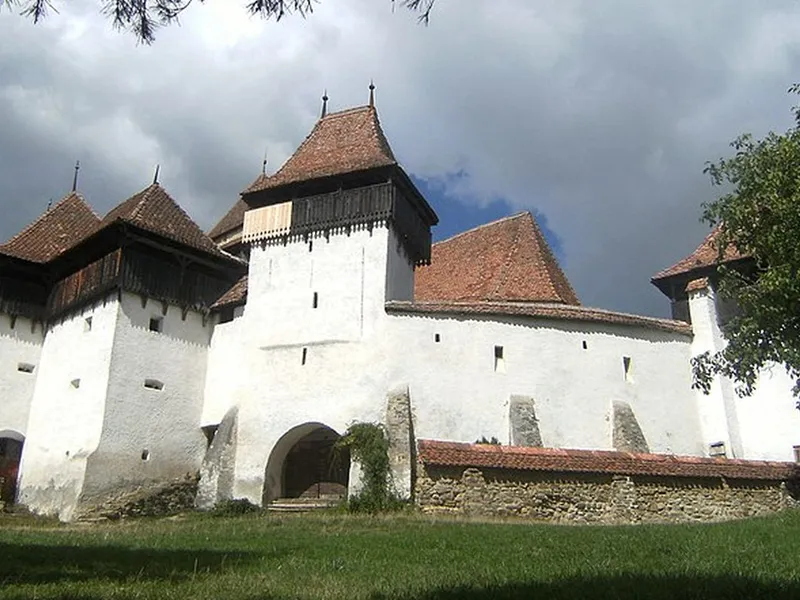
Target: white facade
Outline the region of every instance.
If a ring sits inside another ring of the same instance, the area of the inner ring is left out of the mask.
[[[0,437],[12,437],[16,439],[26,436],[30,409],[39,366],[44,336],[41,324],[22,317],[12,318],[0,313],[0,401],[2,405],[0,412]]]

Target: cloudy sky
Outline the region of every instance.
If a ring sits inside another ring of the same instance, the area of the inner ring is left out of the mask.
[[[138,46],[132,36],[115,32],[99,12],[100,0],[54,0],[59,12],[37,26],[5,9],[0,14],[0,239],[10,237],[70,189],[74,160],[81,160],[80,189],[100,214],[151,182],[155,163],[161,163],[161,182],[204,229],[213,226],[260,170],[265,147],[275,171],[313,126],[325,87],[333,110],[366,103],[370,77],[375,79],[380,118],[394,150],[441,216],[436,239],[523,209],[537,213],[584,305],[666,316],[669,303],[649,283],[649,276],[693,250],[708,229],[698,221],[700,204],[716,194],[701,171],[706,161],[729,153],[729,141],[746,130],[757,135],[790,127],[792,99],[785,90],[800,77],[800,1],[788,0],[438,0],[430,26],[419,26],[414,16],[385,0],[322,0],[309,19],[288,18],[278,24],[248,17],[239,1],[213,0],[190,7],[179,26],[161,30],[153,46]]]

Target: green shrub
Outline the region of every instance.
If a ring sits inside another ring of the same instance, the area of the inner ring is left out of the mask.
[[[222,517],[238,516],[262,511],[262,508],[252,503],[248,500],[244,498],[238,498],[221,501],[215,505],[211,512],[215,516],[224,516]]]

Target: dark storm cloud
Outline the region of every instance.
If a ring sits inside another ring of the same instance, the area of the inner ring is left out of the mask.
[[[698,222],[699,203],[714,196],[702,171],[704,162],[727,152],[727,142],[743,131],[763,132],[787,127],[792,100],[784,94],[800,63],[800,8],[794,0],[767,3],[689,2],[500,0],[491,3],[440,0],[430,28],[416,26],[412,17],[373,0],[324,1],[310,19],[264,25],[244,19],[240,7],[207,4],[186,15],[183,27],[162,31],[154,47],[136,47],[131,39],[114,33],[94,12],[95,2],[76,2],[37,28],[10,14],[0,14],[0,204],[0,237],[10,236],[39,213],[49,199],[67,192],[75,158],[82,159],[81,188],[101,213],[148,183],[156,161],[162,164],[162,182],[202,226],[210,227],[258,172],[265,147],[269,150],[271,170],[277,168],[315,123],[322,89],[328,87],[332,109],[365,103],[368,79],[376,78],[381,119],[397,155],[415,175],[441,181],[453,202],[485,203],[500,197],[516,208],[541,211],[561,243],[567,272],[585,304],[663,315],[667,305],[647,282],[653,273],[693,250],[706,231]]]

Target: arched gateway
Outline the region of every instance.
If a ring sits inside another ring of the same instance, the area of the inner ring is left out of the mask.
[[[0,503],[10,504],[15,503],[20,460],[25,437],[15,431],[3,430],[0,433]]]
[[[345,497],[347,493],[350,465],[349,453],[345,448],[336,452],[334,445],[341,436],[333,429],[321,423],[312,422],[294,427],[282,436],[275,445],[267,462],[263,495],[263,503],[268,503],[279,498],[305,498],[312,499],[325,498],[332,499]]]

